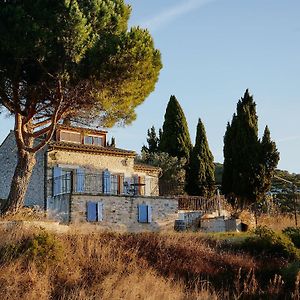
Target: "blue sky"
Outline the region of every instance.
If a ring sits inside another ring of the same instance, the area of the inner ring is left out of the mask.
[[[194,143],[197,121],[200,116],[205,125],[210,146],[216,162],[223,162],[223,138],[227,122],[231,120],[232,115],[235,111],[237,102],[247,87],[251,91],[257,104],[257,112],[259,119],[260,136],[266,124],[270,128],[272,137],[276,142],[281,155],[279,167],[294,172],[300,173],[300,131],[298,114],[300,110],[299,92],[300,82],[300,0],[294,0],[150,0],[124,0],[133,7],[130,25],[140,25],[149,29],[154,38],[155,44],[162,54],[163,67],[155,90],[137,110],[137,120],[125,128],[113,128],[109,130],[109,136],[115,136],[118,147],[139,151],[146,140],[146,130],[153,125],[157,128],[162,126],[166,106],[170,96],[174,94],[183,108],[188,122],[192,140]],[[13,126],[13,121],[0,116],[0,143]]]

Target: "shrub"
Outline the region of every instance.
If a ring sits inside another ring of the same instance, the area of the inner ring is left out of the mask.
[[[263,226],[261,226],[254,230],[255,235],[246,239],[241,244],[241,248],[247,251],[257,254],[268,255],[268,254],[290,259],[296,259],[300,258],[300,253],[293,243],[286,235],[274,232],[275,231]]]
[[[284,234],[289,237],[294,244],[297,248],[300,248],[300,228],[296,227],[287,227],[282,231],[283,233]]]
[[[293,287],[296,281],[298,273],[300,272],[300,263],[297,259],[297,261],[292,262],[282,269],[281,273],[285,282],[288,286],[289,287]]]
[[[54,238],[56,237],[48,232],[44,232],[44,231],[40,233],[27,240],[24,244],[24,253],[28,258],[33,259],[39,259],[44,260],[46,259],[51,261],[53,260],[55,261],[59,259],[62,255],[62,247],[60,243],[56,238]]]
[[[1,261],[7,261],[21,257],[33,261],[35,260],[40,261],[48,260],[51,261],[57,261],[62,255],[62,247],[59,241],[55,237],[55,236],[47,232],[43,231],[30,237],[23,238],[19,243],[5,245],[0,249],[0,253]]]

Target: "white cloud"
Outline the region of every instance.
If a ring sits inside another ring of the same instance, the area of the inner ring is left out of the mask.
[[[141,22],[141,27],[144,28],[149,28],[152,32],[171,22],[175,19],[175,18],[188,13],[205,5],[216,0],[183,0],[185,1],[181,3],[167,9],[167,10],[163,11],[157,15],[145,21]]]

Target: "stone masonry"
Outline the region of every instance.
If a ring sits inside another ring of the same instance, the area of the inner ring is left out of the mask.
[[[110,196],[71,195],[70,220],[71,224],[83,224],[95,226],[98,226],[104,229],[117,231],[130,232],[153,231],[159,231],[172,228],[177,217],[178,205],[177,200],[172,198],[150,197]],[[87,202],[103,202],[103,221],[99,222],[87,222]],[[145,204],[152,207],[152,223],[138,223],[138,204]]]
[[[17,148],[13,131],[12,130],[3,142],[0,147],[0,164],[1,168],[0,177],[0,199],[7,199],[10,189],[12,179],[17,162]],[[44,156],[45,150],[44,150],[37,153],[36,158],[36,162],[27,191],[25,199],[25,205],[28,206],[38,205],[43,208],[44,206]]]

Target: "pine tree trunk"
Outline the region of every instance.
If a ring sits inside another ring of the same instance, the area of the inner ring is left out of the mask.
[[[10,192],[7,201],[2,208],[1,211],[2,214],[8,214],[17,212],[24,204],[26,192],[31,176],[35,163],[35,155],[36,154],[22,150],[18,152],[18,160],[17,165],[15,169],[14,175],[12,180]]]

